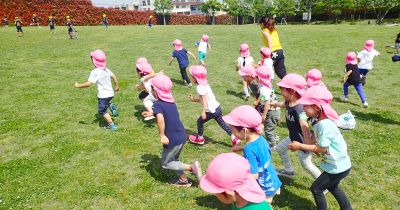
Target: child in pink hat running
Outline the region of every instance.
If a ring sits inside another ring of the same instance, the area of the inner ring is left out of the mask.
[[[375,44],[374,40],[367,40],[364,45],[364,49],[356,55],[359,60],[358,66],[361,77],[362,77],[361,80],[362,85],[365,85],[366,81],[366,76],[370,70],[371,71],[373,68],[373,61],[374,57],[376,57],[380,55],[380,53],[374,49],[374,44]]]
[[[211,46],[208,42],[209,38],[209,36],[205,34],[203,36],[202,34],[201,40],[195,43],[195,46],[198,46],[199,58],[200,64],[204,66],[205,68],[205,64],[204,60],[207,52],[207,47],[211,53]]]
[[[117,110],[115,105],[110,106],[110,102],[114,97],[114,90],[117,92],[119,91],[119,85],[117,77],[106,67],[106,56],[103,51],[98,49],[90,53],[93,64],[96,68],[92,70],[90,74],[87,82],[81,83],[75,82],[74,87],[77,88],[85,88],[89,87],[93,84],[97,84],[98,93],[97,98],[98,96],[98,113],[105,119],[108,124],[106,128],[116,132],[117,128],[110,115],[107,111],[108,108],[115,107],[111,110],[113,113],[113,115],[117,115]],[[111,79],[113,80],[115,86],[116,87],[112,88]]]
[[[194,173],[200,181],[202,171],[201,173],[200,163],[196,161],[191,165],[183,163],[178,160],[186,140],[186,132],[180,119],[176,104],[171,92],[172,86],[172,82],[168,76],[161,74],[155,76],[150,82],[152,95],[157,99],[152,106],[153,112],[144,112],[144,117],[155,116],[157,119],[157,123],[159,132],[160,140],[163,146],[162,157],[161,163],[163,168],[174,171],[178,176],[178,178],[171,181],[171,184],[178,186],[191,186],[192,182],[186,177],[185,171]]]
[[[248,65],[250,66],[245,66],[239,71],[239,75],[242,77],[243,83],[244,84],[246,84],[246,86],[243,86],[244,94],[244,100],[246,101],[249,99],[250,95],[251,94],[257,98],[258,98],[259,86],[259,85],[256,80],[256,73],[255,69],[253,65]]]
[[[326,87],[324,83],[322,81],[322,74],[319,70],[314,68],[314,69],[309,70],[305,76],[306,77],[307,87],[309,88],[313,86],[322,85],[320,86]]]
[[[200,179],[200,188],[206,192],[214,194],[223,204],[232,204],[232,210],[272,210],[269,204],[265,201],[266,197],[263,191],[258,184],[256,180],[250,173],[251,168],[247,160],[240,156],[234,153],[222,153],[215,157],[209,164],[206,174]]]
[[[301,120],[300,116],[303,111],[303,105],[298,103],[297,101],[301,96],[303,94],[307,84],[304,78],[300,75],[291,73],[283,77],[281,81],[277,85],[281,88],[281,93],[285,100],[284,102],[279,102],[271,103],[272,106],[278,106],[286,109],[285,118],[286,116],[286,124],[289,131],[289,136],[285,138],[276,146],[276,150],[281,158],[285,168],[277,171],[279,175],[291,178],[295,175],[294,171],[292,167],[288,149],[288,145],[295,141],[302,143],[309,141],[310,131],[309,133],[307,121]],[[312,163],[312,154],[309,152],[300,150],[298,152],[298,156],[302,166],[315,180],[321,174],[320,170]]]
[[[263,131],[262,119],[257,110],[250,106],[246,105],[242,105],[234,109],[227,115],[223,117],[224,121],[229,124],[235,136],[246,141],[244,148],[244,157],[250,162],[250,173],[254,176],[264,192],[266,196],[266,202],[271,203],[275,194],[280,194],[280,188],[282,184],[278,177],[272,162],[272,154],[268,143],[264,137],[259,134]],[[237,146],[232,150],[237,151],[243,149],[243,148]]]
[[[272,70],[271,76],[271,80],[274,80],[275,74],[273,65],[273,61],[271,57],[272,52],[271,51],[270,49],[266,47],[262,47],[260,50],[261,61],[258,64],[258,66],[263,66],[267,67],[267,68]]]
[[[240,55],[237,60],[236,69],[238,72],[241,78],[245,98],[247,98],[250,96],[249,89],[248,85],[247,80],[243,79],[242,76],[243,72],[243,68],[255,67],[253,66],[255,66],[253,57],[250,54],[250,50],[248,44],[244,43],[240,45],[240,50],[239,48]]]
[[[313,183],[311,187],[311,191],[314,197],[318,209],[327,209],[327,205],[324,194],[324,190],[329,190],[338,202],[341,209],[352,209],[351,205],[344,192],[339,187],[339,182],[349,174],[351,167],[351,163],[350,158],[347,153],[347,145],[335,122],[339,119],[338,115],[330,105],[333,98],[332,94],[324,87],[320,86],[313,86],[305,91],[301,98],[296,102],[303,105],[304,105],[304,110],[309,118],[313,121],[313,126],[317,136],[312,135],[310,142],[306,142],[302,143],[294,141],[289,145],[289,149],[293,151],[309,151],[321,156],[322,158],[320,166],[323,172]]]
[[[203,135],[203,129],[205,123],[212,119],[216,120],[219,125],[231,138],[233,146],[240,143],[240,140],[236,138],[232,133],[232,131],[222,118],[222,111],[220,105],[215,96],[206,78],[207,70],[203,66],[199,65],[194,65],[189,68],[193,83],[197,85],[196,88],[197,93],[199,96],[198,98],[194,98],[190,93],[188,97],[191,102],[198,102],[202,104],[202,109],[201,116],[197,119],[198,135],[189,135],[189,141],[195,144],[203,145],[205,143],[205,139]]]
[[[178,39],[177,39],[173,41],[174,52],[173,50],[172,55],[172,56],[169,61],[169,64],[170,66],[175,57],[176,58],[178,62],[181,75],[184,82],[190,87],[192,86],[192,84],[187,74],[186,69],[187,68],[189,64],[189,60],[187,54],[191,55],[196,61],[196,58],[193,53],[192,53],[184,48],[183,47],[182,41]]]

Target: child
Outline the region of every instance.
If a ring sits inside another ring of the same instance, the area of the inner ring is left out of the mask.
[[[178,62],[180,70],[181,75],[183,80],[184,80],[184,83],[190,87],[192,86],[192,84],[187,74],[186,69],[189,64],[189,60],[187,54],[190,54],[196,61],[196,58],[193,53],[192,53],[184,48],[183,49],[182,42],[178,39],[177,39],[173,41],[173,45],[175,50],[172,52],[172,56],[169,61],[169,64],[170,66],[174,58],[176,58]]]
[[[395,45],[393,46],[388,45],[385,47],[388,47],[396,49],[398,53],[400,50],[400,33],[398,33],[396,38],[395,41]]]
[[[49,17],[49,25],[51,33],[54,34],[55,28],[55,20],[54,15],[50,16]]]
[[[321,81],[322,75],[322,73],[317,69],[310,69],[305,76],[306,78],[307,88],[311,88],[310,87],[319,85],[325,87],[326,87],[324,83]]]
[[[357,64],[357,56],[355,52],[348,52],[346,58],[345,74],[343,78],[344,85],[343,83],[344,95],[339,99],[342,101],[347,102],[348,100],[348,88],[351,84],[352,85],[354,86],[359,96],[364,107],[367,109],[368,105],[365,94],[364,94],[359,71]]]
[[[106,66],[106,56],[103,51],[99,49],[90,53],[91,57],[93,63],[96,68],[93,70],[91,72],[87,82],[83,83],[75,82],[75,88],[85,88],[89,87],[93,84],[97,84],[98,94],[98,113],[105,119],[108,124],[106,128],[112,131],[117,131],[117,127],[108,113],[107,110],[109,107],[111,108],[115,106],[110,106],[110,102],[114,96],[114,90],[117,92],[119,91],[119,87],[117,78]],[[113,91],[113,87],[112,89],[111,79],[113,80],[115,87]],[[112,110],[113,115],[117,114],[117,110]]]
[[[248,210],[273,210],[265,200],[266,198],[263,191],[258,184],[255,179],[250,173],[250,166],[247,160],[240,156],[234,153],[223,153],[215,157],[209,164],[206,174],[200,179],[200,188],[206,192],[214,194],[222,203],[228,204],[232,204],[232,210],[241,210],[239,209]]]
[[[232,133],[232,131],[222,118],[222,111],[219,103],[216,99],[214,94],[211,88],[206,79],[207,71],[203,66],[199,65],[194,65],[189,68],[193,83],[197,85],[196,90],[200,98],[194,98],[190,93],[188,97],[191,102],[200,102],[202,105],[202,109],[201,116],[197,119],[198,135],[189,135],[189,141],[195,144],[203,145],[205,143],[205,139],[203,135],[203,127],[205,123],[212,119],[216,120],[219,125],[231,138],[232,142],[232,147],[240,143],[240,140],[235,137]]]
[[[289,149],[293,151],[301,150],[315,153],[322,156],[322,160],[320,166],[323,172],[313,183],[311,187],[311,191],[314,197],[318,209],[327,209],[327,204],[323,193],[325,190],[329,190],[338,202],[341,209],[352,209],[351,205],[344,192],[339,187],[340,181],[349,174],[351,167],[351,162],[347,152],[347,145],[336,124],[335,121],[339,119],[338,115],[330,105],[333,98],[332,94],[325,88],[320,86],[313,86],[307,90],[297,102],[304,105],[304,110],[309,118],[311,118],[315,121],[313,126],[317,136],[312,138],[310,142],[301,143],[295,141],[289,145]]]
[[[198,46],[199,58],[200,63],[205,67],[205,63],[204,61],[207,51],[207,49],[208,47],[211,53],[211,46],[208,42],[209,36],[207,35],[203,35],[200,41],[196,42],[196,44],[194,45]]]
[[[32,19],[32,24],[30,25],[35,25],[39,27],[40,27],[38,19],[36,15],[37,14],[33,14]]]
[[[285,138],[276,146],[276,150],[280,156],[282,160],[283,164],[285,168],[281,170],[278,170],[278,174],[286,177],[290,178],[294,177],[294,171],[291,164],[290,157],[288,151],[288,145],[293,142],[297,141],[301,143],[308,140],[310,134],[308,128],[307,122],[300,119],[300,115],[303,111],[303,105],[296,102],[303,93],[306,86],[306,82],[304,78],[300,75],[296,74],[287,74],[277,85],[281,88],[281,93],[285,100],[284,102],[276,102],[271,104],[272,106],[276,106],[287,109],[285,114],[286,120],[286,124],[289,131],[289,136]],[[307,172],[311,174],[314,179],[318,177],[321,173],[311,160],[312,156],[310,152],[298,151],[298,156],[302,166]]]
[[[153,16],[151,14],[148,19],[148,27],[151,28],[152,28],[152,20]]]
[[[17,30],[16,34],[18,35],[16,36],[22,37],[24,34],[22,28],[22,21],[18,18],[20,17],[15,17],[15,25]]]
[[[262,131],[262,119],[257,110],[250,106],[246,105],[243,105],[236,108],[229,114],[223,117],[223,118],[230,126],[235,136],[246,141],[246,145],[244,147],[244,157],[250,162],[250,172],[257,180],[266,196],[266,201],[271,204],[274,194],[280,194],[280,188],[282,184],[277,175],[272,162],[271,152],[268,144],[264,137],[260,134]]]
[[[147,111],[148,112],[152,113],[153,112],[152,108],[153,104],[156,100],[156,99],[151,93],[151,77],[152,79],[156,75],[153,70],[151,65],[148,63],[146,58],[139,58],[136,62],[136,70],[138,75],[140,79],[140,83],[135,86],[142,91],[139,95],[139,99],[141,99],[142,100]],[[156,118],[155,117],[151,115],[143,119],[146,121]],[[144,117],[144,112],[142,114]]]
[[[67,23],[68,33],[70,37],[70,39],[78,39],[78,38],[75,33],[76,31],[73,26],[73,24],[71,20],[72,19],[67,19]]]
[[[369,74],[367,73],[373,69],[373,65],[372,63],[375,56],[379,56],[380,54],[379,52],[374,49],[374,41],[372,40],[367,40],[364,46],[364,50],[358,53],[357,58],[359,59],[358,68],[360,73],[362,86],[363,85],[365,85],[366,81],[366,75]]]
[[[180,177],[172,181],[171,183],[176,186],[191,186],[192,184],[190,180],[186,177],[185,171],[189,171],[195,174],[200,181],[201,173],[200,163],[196,161],[191,165],[185,164],[179,161],[179,157],[186,140],[186,134],[182,123],[180,120],[178,111],[171,92],[172,86],[172,81],[165,75],[160,74],[156,76],[150,81],[151,85],[152,93],[157,100],[153,103],[153,112],[144,112],[146,117],[153,115],[157,118],[157,123],[159,132],[160,140],[163,145],[162,158],[162,168],[172,170]]]
[[[237,70],[240,76],[241,76],[242,69],[245,67],[252,66],[254,66],[254,60],[252,56],[250,56],[250,52],[249,47],[246,43],[244,43],[240,45],[240,55],[238,59],[237,58],[236,72]],[[250,94],[249,93],[247,81],[245,80],[241,77],[241,79],[243,86],[244,94],[245,98],[248,98]]]
[[[260,50],[261,61],[258,64],[258,66],[263,66],[267,67],[267,68],[272,70],[271,75],[271,80],[274,80],[275,73],[273,68],[273,60],[271,58],[271,53],[272,53],[270,49],[266,47],[262,47]]]
[[[3,23],[3,27],[8,27],[9,25],[8,19],[5,17],[2,19]]]
[[[107,17],[105,13],[103,13],[102,18],[102,25],[106,27],[107,28],[108,28],[108,24]]]
[[[276,126],[280,120],[280,108],[270,106],[270,102],[275,102],[277,101],[272,84],[271,80],[271,76],[273,71],[271,67],[267,67],[263,66],[258,66],[256,72],[257,78],[261,86],[259,92],[260,95],[254,103],[255,107],[261,114],[264,125],[265,136],[271,148],[274,149],[276,148],[276,143],[279,137],[278,138],[275,130]]]
[[[251,92],[257,99],[258,97],[259,89],[259,85],[255,79],[256,77],[255,68],[251,65],[248,66],[244,66],[239,72],[240,77],[241,76],[244,83],[246,83],[246,86],[243,87],[244,93],[244,100],[247,101],[248,101]]]

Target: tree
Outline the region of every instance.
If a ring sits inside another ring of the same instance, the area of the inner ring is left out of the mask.
[[[274,7],[277,15],[282,16],[286,19],[287,19],[287,16],[291,16],[295,14],[295,12],[296,6],[294,1],[292,0],[275,0],[274,3]]]
[[[370,3],[370,4],[373,8],[377,17],[376,23],[379,24],[381,24],[383,20],[389,11],[392,9],[400,6],[400,1],[398,0],[371,0]]]
[[[166,21],[165,16],[167,14],[169,14],[173,7],[172,0],[155,0],[154,5],[156,14],[162,14],[163,16],[163,24],[166,25]]]
[[[311,20],[311,16],[312,14],[313,8],[317,7],[324,1],[320,0],[300,0],[299,4],[302,11],[307,11],[308,15],[307,24],[310,24]]]
[[[223,6],[222,10],[226,12],[231,15],[236,17],[236,23],[238,26],[239,9],[239,0],[226,0],[224,5]]]
[[[220,3],[216,0],[210,0],[204,3],[200,6],[200,10],[204,13],[212,16],[212,23],[214,26],[215,22],[215,13],[223,8],[222,4]]]

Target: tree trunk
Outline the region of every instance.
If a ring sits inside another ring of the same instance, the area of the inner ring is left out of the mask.
[[[236,18],[236,24],[239,25],[239,15],[237,15]]]
[[[163,15],[163,24],[166,25],[166,23],[165,12]]]
[[[311,0],[310,0],[308,4],[308,8],[307,11],[308,15],[307,20],[307,24],[310,24],[311,20],[312,5]]]

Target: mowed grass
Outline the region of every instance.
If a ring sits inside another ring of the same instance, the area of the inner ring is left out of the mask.
[[[173,49],[171,43],[176,38],[182,39],[186,49],[198,55],[194,43],[204,34],[209,34],[212,51],[207,54],[208,79],[225,114],[241,104],[253,104],[250,99],[247,103],[240,98],[242,88],[234,67],[238,54],[239,43],[249,43],[254,59],[259,60],[259,48],[263,46],[259,27],[255,25],[239,26],[156,26],[150,30],[144,26],[112,26],[107,29],[99,27],[77,27],[79,40],[69,40],[65,27],[57,27],[53,38],[47,28],[24,27],[25,36],[19,39],[15,35],[15,28],[0,29],[0,83],[0,112],[0,209],[230,209],[199,188],[196,180],[191,188],[177,188],[166,183],[175,175],[160,168],[160,153],[162,148],[158,136],[157,125],[153,122],[144,122],[140,114],[143,107],[134,86],[138,81],[134,65],[139,56],[147,57],[157,71],[162,70],[174,80],[173,94],[176,100],[182,121],[189,134],[197,131],[196,120],[201,111],[200,105],[189,102],[186,95],[195,93],[195,88],[183,87],[176,61],[170,66],[166,65]],[[399,27],[360,25],[292,26],[278,26],[282,44],[285,51],[288,72],[303,74],[315,67],[323,72],[323,80],[337,99],[343,94],[340,80],[343,74],[345,53],[349,51],[360,51],[366,39],[374,39],[381,56],[374,60],[375,68],[368,76],[367,84],[364,88],[370,105],[368,109],[363,108],[354,88],[350,88],[350,103],[333,102],[334,108],[341,114],[350,109],[357,118],[357,129],[342,132],[346,140],[353,167],[350,175],[342,181],[341,186],[348,196],[354,209],[398,209],[400,205],[400,152],[399,75],[400,63],[391,63],[393,51],[385,48],[386,44],[392,44]],[[85,82],[93,67],[88,53],[98,48],[107,53],[108,66],[119,78],[121,90],[114,100],[120,108],[120,116],[115,118],[119,130],[113,133],[100,127],[104,122],[97,115],[97,88],[75,89],[73,85],[75,81]],[[316,207],[309,188],[314,180],[300,167],[296,152],[290,155],[297,175],[293,180],[283,179],[282,193],[273,202],[274,209],[312,209]],[[205,171],[208,164],[217,154],[230,151],[229,137],[212,121],[205,125],[205,134],[209,139],[208,144],[201,146],[186,144],[181,155],[181,161],[188,163],[199,159]],[[330,209],[340,209],[332,195],[327,194]],[[283,121],[277,129],[282,139],[288,132]],[[276,167],[282,167],[278,154],[273,151],[273,161]],[[319,164],[319,157],[314,156],[314,162]]]

